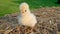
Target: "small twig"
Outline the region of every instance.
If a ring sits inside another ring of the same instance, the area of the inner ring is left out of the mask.
[[[6,30],[10,28],[10,27],[9,25],[6,29]]]
[[[0,32],[1,32],[6,30],[0,30]]]
[[[12,29],[5,31],[5,34],[9,34],[8,33],[14,30]]]

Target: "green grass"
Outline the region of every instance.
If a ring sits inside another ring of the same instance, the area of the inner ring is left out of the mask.
[[[49,7],[56,6],[60,6],[60,5],[55,3],[56,2],[58,1],[56,0],[0,0],[0,16],[2,16],[6,14],[11,14],[12,13],[19,12],[19,4],[23,2],[27,2],[29,5],[31,10],[40,8],[41,6],[44,7],[48,6]]]

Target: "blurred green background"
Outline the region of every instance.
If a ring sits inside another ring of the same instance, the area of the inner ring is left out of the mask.
[[[29,5],[31,10],[37,9],[43,7],[50,7],[54,6],[55,7],[60,6],[60,5],[56,3],[58,1],[56,0],[0,0],[0,16],[2,16],[6,14],[11,14],[12,13],[19,12],[19,4],[23,2],[27,2]]]

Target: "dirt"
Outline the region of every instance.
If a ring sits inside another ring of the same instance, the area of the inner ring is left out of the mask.
[[[5,15],[6,16],[0,16],[0,34],[57,34],[59,32],[60,28],[60,7],[49,7],[51,8],[47,7],[46,8],[42,8],[34,10],[31,12],[34,13],[36,15],[37,19],[37,23],[33,29],[32,28],[28,26],[20,25],[18,23],[18,18],[17,20],[18,13]]]

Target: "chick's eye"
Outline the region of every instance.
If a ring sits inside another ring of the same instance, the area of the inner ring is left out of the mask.
[[[25,12],[27,11],[26,9]]]

